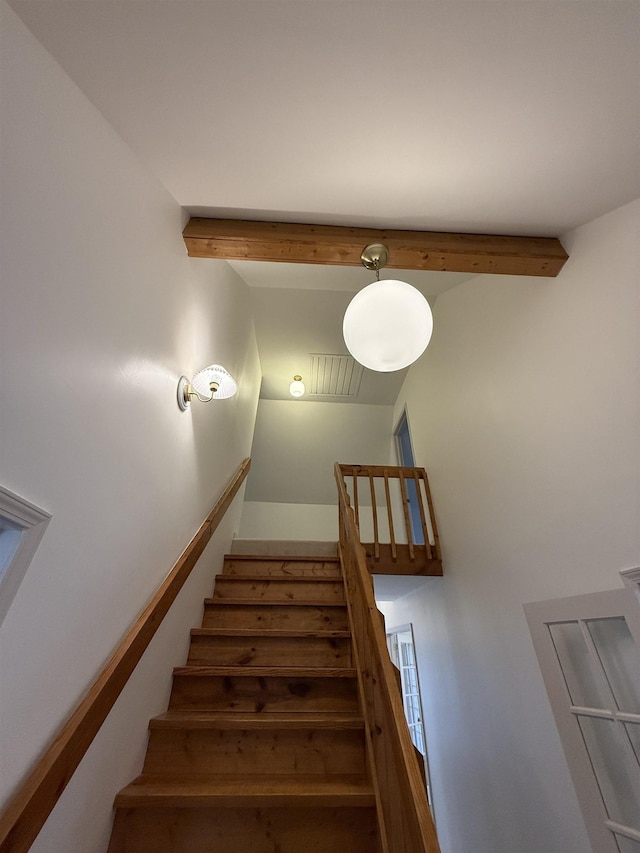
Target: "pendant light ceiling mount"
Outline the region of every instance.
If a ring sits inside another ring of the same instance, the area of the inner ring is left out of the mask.
[[[374,243],[365,247],[361,254],[361,260],[364,267],[369,270],[378,271],[387,265],[389,257],[389,253],[387,247],[381,243]]]

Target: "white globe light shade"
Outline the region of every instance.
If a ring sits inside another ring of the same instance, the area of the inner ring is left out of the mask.
[[[368,285],[356,294],[347,308],[343,322],[343,336],[349,352],[363,366],[378,372],[391,372],[407,367],[420,357],[429,343],[433,328],[433,318],[429,303],[417,289],[403,281],[385,279]]]
[[[305,391],[305,387],[304,383],[300,380],[294,380],[289,387],[290,394],[294,397],[298,398],[304,395]]]

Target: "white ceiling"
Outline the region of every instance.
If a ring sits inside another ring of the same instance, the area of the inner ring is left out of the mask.
[[[446,0],[415,2],[400,0],[194,0],[10,0],[11,6],[181,205],[196,214],[380,227],[557,236],[640,195],[640,0]],[[337,304],[369,280],[365,271],[310,267],[250,269],[245,262],[234,267],[254,288],[257,306],[269,306],[261,287],[276,287],[272,297],[288,307],[281,317],[296,316],[298,348],[285,363],[273,346],[281,337],[272,312],[258,319],[259,344],[270,396],[286,395],[280,386],[319,345],[301,333],[317,326],[318,289],[332,293]],[[425,273],[419,288],[431,297],[467,277]],[[338,325],[327,351],[345,352]]]

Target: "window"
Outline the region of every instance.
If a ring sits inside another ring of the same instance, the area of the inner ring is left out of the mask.
[[[0,623],[2,622],[10,606],[51,517],[49,514],[0,486]]]
[[[640,609],[635,593],[621,588],[613,591],[526,605],[525,610],[538,659],[592,845],[597,853],[640,853]]]

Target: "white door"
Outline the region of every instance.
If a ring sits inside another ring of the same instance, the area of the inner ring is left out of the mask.
[[[423,724],[423,717],[412,627],[410,624],[387,631],[387,641],[391,659],[400,672],[402,698],[407,722],[413,744],[422,755],[424,759],[428,801],[433,812],[432,794],[427,752]]]
[[[525,612],[556,722],[582,810],[594,853],[640,853],[640,607],[637,597],[628,588],[526,605]]]

